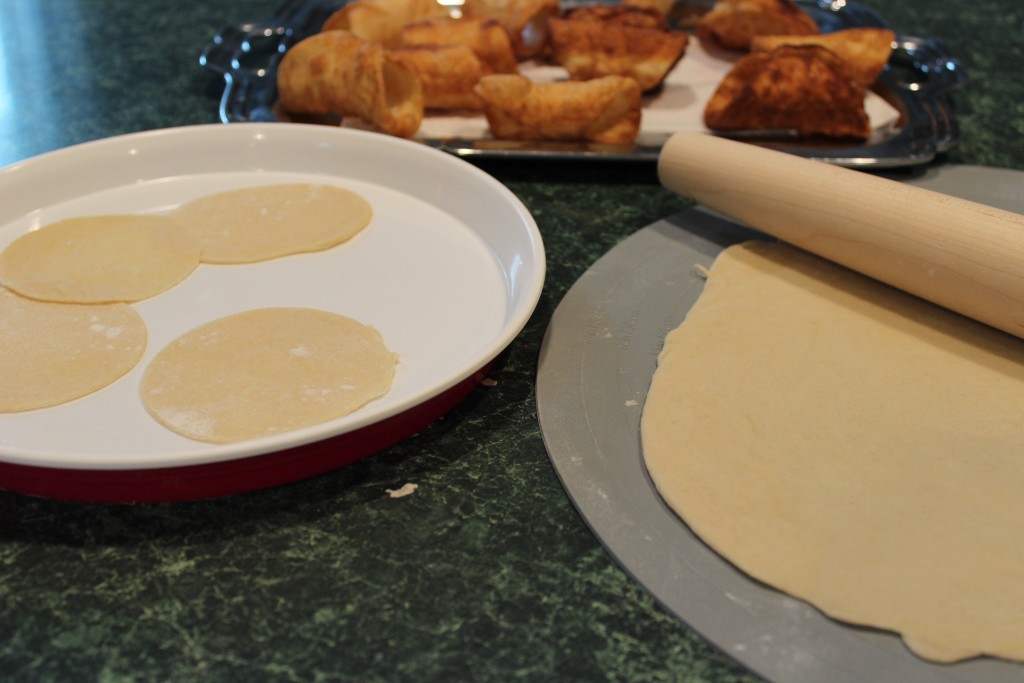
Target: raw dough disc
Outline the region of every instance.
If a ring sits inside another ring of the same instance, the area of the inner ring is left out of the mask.
[[[19,412],[60,404],[91,393],[110,384],[133,368],[138,362],[146,347],[147,333],[145,324],[137,312],[127,304],[84,305],[44,302],[26,298],[0,287],[0,412]]]
[[[328,185],[296,184],[281,184],[246,188],[207,195],[183,204],[173,214],[184,222],[202,243],[202,261],[209,263],[246,263],[266,260],[290,254],[323,250],[350,239],[368,224],[372,216],[370,204],[359,195],[351,191]]]
[[[9,245],[0,255],[0,283],[25,296],[42,300],[72,303],[100,303],[137,301],[163,292],[186,278],[199,264],[198,244],[178,223],[164,216],[144,215],[103,215],[67,219],[24,234]]]
[[[925,658],[948,662],[981,654],[1024,660],[1024,463],[1024,342],[786,246],[760,243],[727,248],[714,263],[704,292],[682,325],[668,335],[644,408],[641,431],[644,461],[661,496],[708,545],[753,577],[812,604],[836,619],[898,632],[911,649]]]
[[[173,431],[201,442],[226,443],[258,438],[322,423],[348,414],[390,390],[397,359],[374,328],[338,314],[303,308],[264,308],[231,315],[200,326],[175,339],[154,357],[142,377],[141,396],[145,407],[155,419]]]

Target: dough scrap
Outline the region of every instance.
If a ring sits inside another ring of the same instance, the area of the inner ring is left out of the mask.
[[[138,301],[166,291],[183,280],[199,265],[199,245],[177,222],[160,215],[99,215],[73,218],[57,222],[29,232],[14,240],[0,255],[0,284],[25,296],[41,300],[71,303],[105,303]]]
[[[350,239],[370,222],[372,211],[369,203],[357,193],[333,186],[296,183],[250,187],[210,194],[183,204],[171,214],[189,228],[202,246],[201,261],[208,263],[248,263],[267,260],[291,254],[323,250]]]
[[[345,316],[318,310],[299,308],[263,308],[243,312],[212,321],[179,336],[155,356],[146,369],[140,386],[141,401],[152,416],[166,427],[191,439],[212,443],[228,443],[268,436],[329,421],[350,413],[390,390],[398,357],[387,349],[377,330]]]
[[[0,287],[0,413],[25,411],[61,404],[94,392],[110,384],[133,368],[139,361],[146,347],[147,333],[145,324],[137,312],[126,304],[84,305],[44,302],[26,298]]]
[[[1019,413],[1024,401],[1024,345],[1021,341],[787,246],[753,243],[727,249],[716,260],[703,294],[682,325],[667,336],[640,424],[645,463],[661,496],[708,545],[752,577],[807,601],[838,620],[898,632],[912,651],[925,658],[947,663],[981,654],[1024,660],[1024,499],[1024,430]]]

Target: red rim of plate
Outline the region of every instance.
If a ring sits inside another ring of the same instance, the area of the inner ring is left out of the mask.
[[[334,470],[356,462],[402,441],[423,429],[460,403],[486,375],[489,365],[429,400],[383,420],[344,434],[280,451],[265,453],[244,458],[194,465],[164,468],[123,470],[89,470],[40,467],[0,462],[0,488],[17,493],[78,502],[99,503],[157,503],[204,499],[245,493],[295,482]]]

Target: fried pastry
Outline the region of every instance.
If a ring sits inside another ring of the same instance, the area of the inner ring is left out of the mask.
[[[394,48],[391,52],[404,58],[413,65],[422,86],[425,109],[457,109],[482,110],[482,101],[473,89],[481,78],[492,72],[469,47],[462,45],[418,46]]]
[[[342,30],[351,32],[355,36],[364,40],[381,42],[386,46],[393,46],[397,40],[402,28],[408,24],[429,17],[447,15],[444,7],[434,0],[353,0],[336,11],[327,19],[322,27],[322,31]]]
[[[758,36],[751,41],[751,51],[756,52],[770,51],[782,45],[818,45],[828,48],[843,59],[858,83],[866,87],[873,83],[884,68],[890,58],[896,36],[892,30],[875,28],[853,28],[815,36],[788,36],[784,35]]]
[[[676,3],[676,0],[621,0],[620,5],[626,7],[646,8],[653,9],[658,12],[664,17],[668,17]]]
[[[627,76],[637,81],[642,91],[647,92],[659,86],[669,71],[684,54],[689,38],[684,32],[627,23],[622,19],[634,20],[638,17],[652,17],[641,10],[623,13],[609,14],[607,18],[591,18],[577,19],[577,14],[572,12],[567,19],[554,18],[549,21],[552,60],[565,68],[572,80],[579,81],[610,75]]]
[[[724,78],[708,102],[704,112],[705,126],[714,131],[794,131],[801,135],[820,135],[834,137],[868,138],[872,130],[864,106],[864,88],[857,84],[841,57],[821,46],[801,46],[782,46],[770,52],[752,53],[739,60]]]
[[[494,73],[518,73],[518,63],[508,33],[496,19],[487,17],[438,17],[421,20],[403,27],[398,39],[398,47],[453,45],[464,45],[470,48],[490,69]]]
[[[536,83],[520,75],[491,75],[483,78],[475,89],[484,103],[484,112],[493,135],[498,139],[582,141],[616,144],[625,144],[634,141],[639,131],[641,112],[641,91],[635,80],[621,76],[607,76],[587,81],[567,81]]]
[[[716,0],[714,6],[697,21],[697,36],[703,41],[708,41],[728,49],[744,51],[749,50],[751,40],[757,35],[811,35],[820,34],[820,30],[811,18],[790,0]]]
[[[572,9],[565,14],[565,18],[577,21],[590,21],[620,23],[625,25],[650,28],[666,28],[665,15],[657,8],[621,5],[585,5]]]
[[[297,43],[282,57],[277,76],[280,105],[289,112],[304,114],[336,114],[360,118],[387,133],[408,138],[417,131],[422,121],[424,109],[423,90],[414,67],[402,56],[388,53],[380,43],[363,41],[347,31],[333,30],[311,36]]]
[[[495,18],[507,31],[512,43],[514,53],[519,60],[531,59],[540,55],[546,47],[548,38],[547,21],[550,17],[557,16],[559,9],[559,0],[466,0],[463,8],[465,16]]]

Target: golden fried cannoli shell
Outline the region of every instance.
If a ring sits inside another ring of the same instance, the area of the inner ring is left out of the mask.
[[[566,69],[572,80],[584,80],[609,75],[627,76],[636,80],[642,91],[647,92],[659,86],[670,70],[684,54],[689,38],[684,32],[630,25],[613,21],[575,20],[571,14],[569,19],[552,18],[549,22],[552,59]]]
[[[621,6],[635,8],[649,8],[657,11],[664,17],[668,17],[677,0],[621,0]]]
[[[619,23],[631,26],[654,28],[666,28],[665,15],[655,8],[620,4],[618,5],[583,5],[572,9],[565,13],[564,18],[576,21],[590,21]]]
[[[820,30],[811,18],[790,0],[716,0],[714,6],[697,21],[697,36],[703,41],[709,41],[727,49],[749,51],[751,40],[758,35],[819,35]]]
[[[466,0],[463,8],[466,16],[494,18],[505,28],[512,42],[513,50],[518,60],[530,59],[540,55],[547,46],[547,21],[550,17],[557,16],[560,9],[559,0]]]
[[[508,32],[496,19],[487,17],[441,17],[426,19],[409,24],[402,29],[398,39],[398,46],[403,47],[449,45],[466,45],[495,73],[518,73],[518,63]]]
[[[498,139],[583,141],[625,145],[634,141],[639,131],[641,116],[641,91],[635,80],[620,76],[608,76],[588,81],[564,81],[536,84],[524,76],[497,74],[484,77],[475,89],[484,102],[484,112],[493,135]]]
[[[321,31],[345,30],[364,40],[380,42],[387,47],[395,45],[402,28],[410,23],[433,16],[446,16],[446,9],[435,0],[353,0],[334,12],[323,24]]]
[[[424,106],[428,109],[457,109],[482,110],[483,102],[473,89],[481,78],[491,71],[466,45],[449,45],[445,46],[420,46],[395,48],[390,53],[402,56],[414,67],[423,89]]]
[[[279,94],[279,104],[288,111],[294,113],[323,114],[335,112],[338,105],[341,71],[350,67],[354,54],[365,43],[348,32],[334,31],[328,33],[315,34],[296,43],[285,54],[277,70],[277,82]]]
[[[387,133],[407,138],[417,131],[422,121],[424,107],[422,89],[414,68],[400,57],[389,55],[379,43],[366,42],[345,31],[332,31],[312,35],[288,49],[279,66],[277,76],[279,103],[284,109],[293,113],[314,114],[332,113],[360,118]]]
[[[817,135],[867,139],[872,131],[864,106],[865,89],[856,83],[840,57],[820,46],[782,46],[770,52],[752,53],[739,60],[725,77],[706,105],[704,116],[706,127],[715,131],[794,131],[802,135]]]
[[[841,57],[845,62],[858,83],[866,87],[873,84],[889,60],[896,36],[894,32],[887,29],[863,27],[842,30],[831,33],[814,36],[789,36],[785,35],[757,36],[751,41],[751,51],[758,52],[770,51],[782,45],[818,45],[827,48]]]

